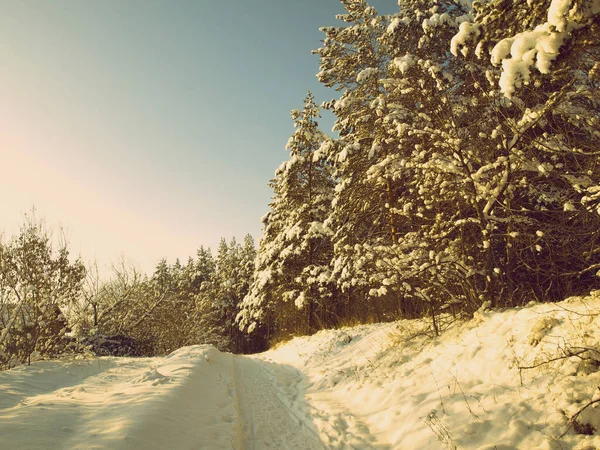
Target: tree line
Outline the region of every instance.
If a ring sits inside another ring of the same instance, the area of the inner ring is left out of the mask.
[[[246,294],[253,271],[256,251],[253,239],[249,234],[242,243],[222,239],[214,256],[210,250],[202,247],[184,265],[177,260],[172,265],[161,259],[151,276],[141,273],[134,264],[123,259],[112,266],[110,276],[102,280],[96,264],[84,265],[80,258],[71,259],[66,240],[56,238],[35,215],[28,215],[17,236],[0,243],[0,369],[31,361],[32,357],[53,357],[63,354],[91,351],[100,355],[149,356],[166,354],[183,346],[195,344],[211,344],[224,351],[246,352],[264,349],[265,343],[259,336],[250,336],[242,332],[235,322],[242,299]]]
[[[364,0],[340,0],[346,12],[337,16],[338,24],[321,29],[325,35],[322,47],[313,51],[320,59],[319,81],[339,93],[335,99],[321,105],[335,114],[335,138],[318,131],[319,108],[309,93],[301,110],[291,112],[296,130],[287,145],[291,158],[280,167],[271,183],[274,194],[258,250],[256,272],[238,318],[241,328],[270,337],[294,335],[354,321],[387,320],[398,317],[430,317],[433,333],[440,332],[439,317],[445,313],[469,315],[486,303],[494,307],[521,305],[532,300],[553,301],[598,287],[600,260],[600,43],[600,4],[591,0],[534,0],[529,2],[438,0],[400,0],[397,14],[382,16]]]

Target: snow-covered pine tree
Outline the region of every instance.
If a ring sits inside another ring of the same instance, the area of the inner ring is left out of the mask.
[[[457,160],[464,151],[460,141],[477,134],[476,129],[483,119],[472,112],[477,67],[456,63],[448,47],[448,42],[468,15],[468,9],[452,1],[405,0],[399,2],[400,10],[389,19],[389,25],[379,40],[386,42],[386,48],[391,50],[387,65],[387,77],[379,81],[386,96],[386,108],[378,111],[380,126],[387,130],[386,141],[390,146],[386,159],[369,170],[368,177],[381,176],[382,170],[397,186],[395,203],[390,206],[389,210],[398,231],[397,240],[390,245],[372,247],[378,276],[372,278],[371,292],[377,294],[393,288],[402,300],[402,312],[406,315],[421,314],[427,311],[435,317],[436,311],[445,303],[462,302],[475,295],[466,278],[465,256],[462,251],[464,217],[472,208],[463,201],[469,174],[465,164]]]
[[[331,320],[335,313],[334,306],[329,303],[331,296],[329,264],[331,260],[331,232],[323,223],[329,212],[334,183],[329,167],[319,149],[326,138],[318,128],[319,107],[314,103],[313,95],[309,93],[305,99],[303,110],[292,110],[291,115],[296,129],[286,145],[291,157],[279,167],[270,185],[274,192],[269,211],[263,219],[263,235],[260,241],[253,281],[248,294],[244,299],[238,321],[242,329],[252,332],[258,327],[262,327],[261,334],[269,337],[276,331],[284,335],[312,332]]]
[[[362,315],[375,313],[378,319],[386,318],[380,312],[400,312],[407,316],[418,315],[435,307],[436,298],[446,297],[450,279],[462,289],[454,295],[465,299],[464,280],[460,275],[467,273],[459,258],[449,252],[449,240],[460,240],[460,227],[454,224],[465,215],[455,200],[463,197],[465,172],[459,180],[451,163],[457,143],[466,123],[475,116],[470,110],[475,68],[455,63],[447,44],[467,16],[468,9],[451,1],[408,0],[400,2],[400,11],[391,17],[381,17],[365,2],[343,2],[349,13],[340,17],[351,25],[323,29],[327,36],[323,48],[316,51],[321,57],[321,71],[317,76],[327,85],[343,91],[340,100],[330,103],[339,119],[336,125],[340,131],[340,139],[329,151],[339,180],[329,225],[336,231],[334,275],[343,291],[363,305]],[[449,224],[444,231],[440,224]]]
[[[153,327],[152,335],[157,338],[156,353],[165,353],[190,344],[194,343],[193,336],[196,326],[193,316],[193,312],[195,304],[195,294],[193,290],[193,284],[195,272],[194,262],[191,258],[186,265],[182,265],[178,258],[173,265],[160,264],[150,281],[152,296],[146,311],[148,317],[146,327]]]
[[[390,115],[384,118],[396,132],[397,151],[395,163],[390,166],[396,179],[403,180],[403,189],[395,209],[396,221],[405,232],[400,234],[397,246],[389,249],[389,255],[379,258],[380,265],[386,264],[398,273],[385,280],[392,284],[402,283],[403,296],[425,304],[431,313],[444,306],[472,309],[478,307],[481,301],[479,293],[491,293],[494,278],[488,281],[488,273],[495,274],[487,241],[488,225],[483,212],[488,200],[482,198],[485,191],[502,183],[502,177],[489,175],[490,165],[499,165],[497,151],[484,138],[484,131],[494,128],[496,118],[485,89],[485,63],[478,61],[457,61],[450,52],[449,42],[469,16],[467,7],[453,1],[406,0],[400,2],[400,10],[391,20],[388,30],[390,45],[396,52],[390,64],[389,78],[382,83],[389,91]]]
[[[216,263],[211,251],[210,248],[205,248],[202,246],[198,249],[195,264],[195,269],[193,273],[192,284],[193,293],[199,293],[203,284],[209,282],[214,276],[216,269]]]
[[[233,257],[232,252],[235,252],[237,243],[233,241],[231,249],[224,238],[222,238],[217,249],[217,255],[214,261],[214,273],[208,281],[202,283],[201,288],[196,300],[199,335],[199,340],[203,343],[208,343],[214,345],[222,351],[231,350],[233,346],[230,318],[236,307],[232,293],[234,272]]]
[[[491,64],[486,75],[494,90],[487,97],[492,97],[497,123],[492,129],[480,130],[490,149],[496,147],[497,159],[478,169],[474,182],[479,183],[489,234],[487,244],[493,256],[498,280],[498,301],[515,302],[530,294],[540,299],[559,299],[571,293],[589,289],[598,283],[595,273],[600,268],[597,247],[600,216],[598,212],[600,186],[599,82],[596,72],[600,64],[600,47],[596,37],[600,32],[600,1],[542,0],[517,3],[494,1],[475,4],[473,20],[463,24],[451,43],[452,51],[465,53],[467,63],[478,57]],[[486,189],[481,181],[494,178],[498,181]]]
[[[189,274],[189,287],[195,304],[190,312],[191,320],[194,323],[190,338],[193,343],[197,344],[204,343],[206,332],[205,327],[208,320],[207,314],[210,314],[211,304],[210,299],[212,282],[216,275],[216,262],[210,248],[204,248],[202,245],[197,251],[196,258],[193,263],[193,269]]]
[[[198,340],[203,343],[210,343],[223,350],[239,352],[251,350],[252,344],[260,348],[260,342],[250,341],[240,330],[235,321],[240,309],[240,304],[247,293],[256,253],[252,236],[246,235],[243,246],[234,239],[228,244],[225,239],[221,239],[215,261],[215,268],[213,276],[201,285],[196,301],[197,313]],[[206,260],[204,265],[210,265],[210,260]]]
[[[325,104],[337,117],[335,128],[339,133],[339,139],[322,147],[335,169],[334,176],[337,181],[332,211],[326,223],[335,233],[334,238],[333,279],[344,298],[344,316],[384,319],[389,312],[396,312],[402,302],[394,285],[387,283],[386,271],[377,266],[377,251],[395,245],[400,233],[394,212],[403,186],[391,169],[396,152],[395,133],[387,121],[390,111],[388,92],[383,83],[388,77],[389,63],[394,54],[386,33],[390,18],[381,15],[364,0],[341,0],[347,13],[336,16],[344,25],[320,28],[325,34],[322,47],[312,52],[320,56],[320,70],[316,77],[326,86],[341,91],[340,98]],[[372,289],[378,284],[380,289]]]

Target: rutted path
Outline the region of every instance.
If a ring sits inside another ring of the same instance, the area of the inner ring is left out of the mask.
[[[0,372],[0,449],[51,450],[83,449],[294,450],[439,450],[452,447],[468,450],[562,449],[567,450],[600,449],[600,434],[578,434],[568,415],[579,414],[576,419],[599,430],[598,408],[593,408],[600,381],[600,371],[593,357],[584,365],[580,358],[553,358],[562,356],[565,344],[593,350],[600,340],[600,290],[590,296],[572,298],[556,304],[533,304],[498,312],[481,308],[470,322],[458,322],[433,341],[424,331],[429,325],[419,320],[358,326],[348,329],[322,331],[311,336],[297,338],[259,355],[234,356],[207,345],[185,347],[161,358],[77,358],[40,362]],[[537,370],[520,370],[538,361],[544,362]]]
[[[301,376],[293,368],[277,368],[277,378],[265,368],[265,362],[250,357],[232,356],[233,376],[235,381],[242,439],[241,450],[281,449],[316,450],[323,449],[317,430],[305,414],[309,408],[302,400],[302,393],[297,390]]]
[[[249,450],[280,449],[284,450],[383,449],[370,445],[374,441],[366,427],[347,412],[319,397],[317,409],[311,400],[305,375],[296,368],[267,361],[259,357],[237,356],[220,352],[209,346],[194,346],[181,349],[164,358],[106,358],[65,362],[41,362],[0,373],[0,448],[53,449],[79,449],[100,448],[123,449],[163,449]]]
[[[371,434],[367,426],[333,400],[322,393],[316,397],[308,392],[309,385],[303,373],[289,366],[270,362],[255,357],[232,356],[233,370],[239,408],[243,450],[282,449],[295,450],[344,449],[363,450],[385,450],[386,446],[375,446],[376,439]]]

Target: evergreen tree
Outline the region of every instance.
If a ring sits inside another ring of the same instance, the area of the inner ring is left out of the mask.
[[[235,321],[240,309],[240,305],[248,290],[252,268],[256,257],[256,252],[252,236],[246,235],[243,247],[234,239],[228,244],[223,238],[220,242],[216,259],[214,263],[205,252],[203,266],[208,267],[214,267],[214,271],[209,280],[203,282],[196,300],[199,336],[199,340],[203,343],[210,343],[220,349],[235,352],[245,352],[262,348],[261,342],[251,339],[242,333]]]
[[[263,219],[264,228],[256,261],[256,269],[250,290],[242,304],[242,309],[238,317],[241,328],[252,332],[257,326],[262,325],[264,334],[270,336],[274,328],[285,334],[313,332],[332,319],[335,308],[331,303],[330,269],[331,253],[331,231],[323,224],[330,207],[334,184],[329,166],[324,160],[321,144],[327,140],[318,127],[319,108],[314,102],[313,94],[309,93],[305,99],[303,111],[293,110],[291,114],[295,128],[286,148],[290,153],[290,159],[281,165],[270,185],[274,192],[269,212]]]
[[[203,285],[211,280],[214,276],[216,268],[216,264],[214,258],[210,249],[202,246],[197,250],[197,258],[195,262],[193,275],[191,280],[193,293],[199,293]]]
[[[330,147],[329,156],[335,167],[335,176],[339,181],[328,223],[334,231],[334,278],[345,295],[353,315],[367,315],[379,321],[399,313],[410,316],[422,313],[422,300],[431,307],[431,296],[421,289],[431,289],[431,284],[421,272],[425,263],[430,276],[439,268],[439,264],[428,265],[434,247],[444,247],[433,228],[441,220],[454,220],[453,199],[447,195],[457,183],[445,186],[446,195],[436,197],[427,184],[440,183],[436,168],[448,158],[438,149],[449,135],[444,129],[450,124],[455,130],[459,127],[452,121],[468,110],[460,97],[467,88],[461,84],[470,75],[470,71],[454,64],[446,43],[455,33],[466,11],[454,3],[423,0],[400,2],[400,11],[392,17],[381,17],[364,1],[342,1],[349,14],[338,16],[350,25],[322,28],[326,35],[323,47],[315,52],[321,56],[321,72],[317,75],[326,85],[343,91],[341,98],[329,104],[338,118],[336,126],[340,131],[340,139]],[[424,243],[424,229],[430,229],[432,245]],[[410,298],[419,293],[416,302]],[[447,211],[443,218],[438,214]],[[446,283],[440,279],[440,287]]]
[[[594,76],[600,60],[600,47],[595,37],[600,30],[600,3],[591,1],[574,2],[553,0],[519,3],[507,8],[505,3],[497,1],[474,5],[474,21],[463,24],[452,42],[454,51],[475,49],[474,53],[465,51],[467,65],[477,57],[489,63],[486,77],[495,89],[487,96],[493,99],[495,126],[480,130],[489,147],[495,149],[496,160],[479,170],[481,180],[495,178],[497,186],[479,189],[485,205],[482,211],[487,222],[489,258],[493,263],[497,285],[491,301],[518,302],[525,296],[557,300],[597,285],[594,274],[599,267],[596,253],[590,250],[598,241],[598,176],[599,112],[598,79]]]
[[[389,17],[379,15],[365,0],[343,0],[342,3],[347,12],[336,17],[346,23],[341,26],[321,28],[326,35],[322,47],[314,51],[320,58],[320,71],[316,77],[327,86],[342,92],[339,99],[326,104],[337,117],[335,127],[339,132],[339,139],[325,147],[329,159],[335,168],[334,177],[338,180],[331,212],[326,223],[335,233],[333,237],[334,249],[332,278],[344,296],[344,316],[368,315],[382,320],[387,311],[397,308],[399,300],[394,289],[383,288],[375,292],[372,288],[374,278],[380,278],[381,269],[376,267],[372,248],[388,247],[398,242],[399,226],[394,213],[402,187],[401,181],[395,178],[392,167],[397,148],[394,136],[395,131],[387,122],[390,111],[390,101],[384,81],[389,78],[389,68],[394,51],[388,38]],[[377,302],[369,301],[374,296],[379,298]]]
[[[390,78],[384,81],[392,107],[384,118],[397,144],[390,170],[396,180],[401,181],[402,187],[394,213],[401,230],[397,244],[378,253],[377,266],[388,268],[383,285],[395,285],[408,305],[404,305],[403,312],[428,312],[435,318],[437,311],[448,303],[459,303],[468,309],[480,305],[479,294],[486,288],[477,277],[481,272],[479,267],[474,269],[473,259],[480,259],[480,249],[486,250],[486,227],[481,214],[482,191],[478,190],[475,172],[489,163],[496,163],[496,157],[486,145],[482,145],[481,131],[489,129],[495,117],[489,110],[489,103],[480,86],[485,79],[482,64],[458,62],[451,53],[448,44],[468,15],[465,7],[450,1],[406,0],[400,2],[401,9],[392,19],[387,31],[391,47],[396,51],[389,70]]]

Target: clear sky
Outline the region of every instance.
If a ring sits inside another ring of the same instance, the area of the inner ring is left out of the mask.
[[[105,266],[123,254],[149,273],[161,258],[187,260],[201,244],[215,249],[220,237],[241,239],[248,232],[258,241],[261,231],[260,217],[267,212],[271,191],[266,185],[277,167],[288,157],[284,147],[293,129],[289,111],[300,107],[309,88],[321,101],[336,96],[317,83],[318,58],[309,51],[319,46],[323,35],[317,28],[336,24],[335,15],[343,10],[336,0],[0,0],[0,230],[6,237],[16,233],[24,214],[34,206],[50,227],[66,229],[72,252]],[[396,0],[375,0],[370,3],[382,13],[397,11]],[[326,120],[325,132],[331,129],[331,120]]]

